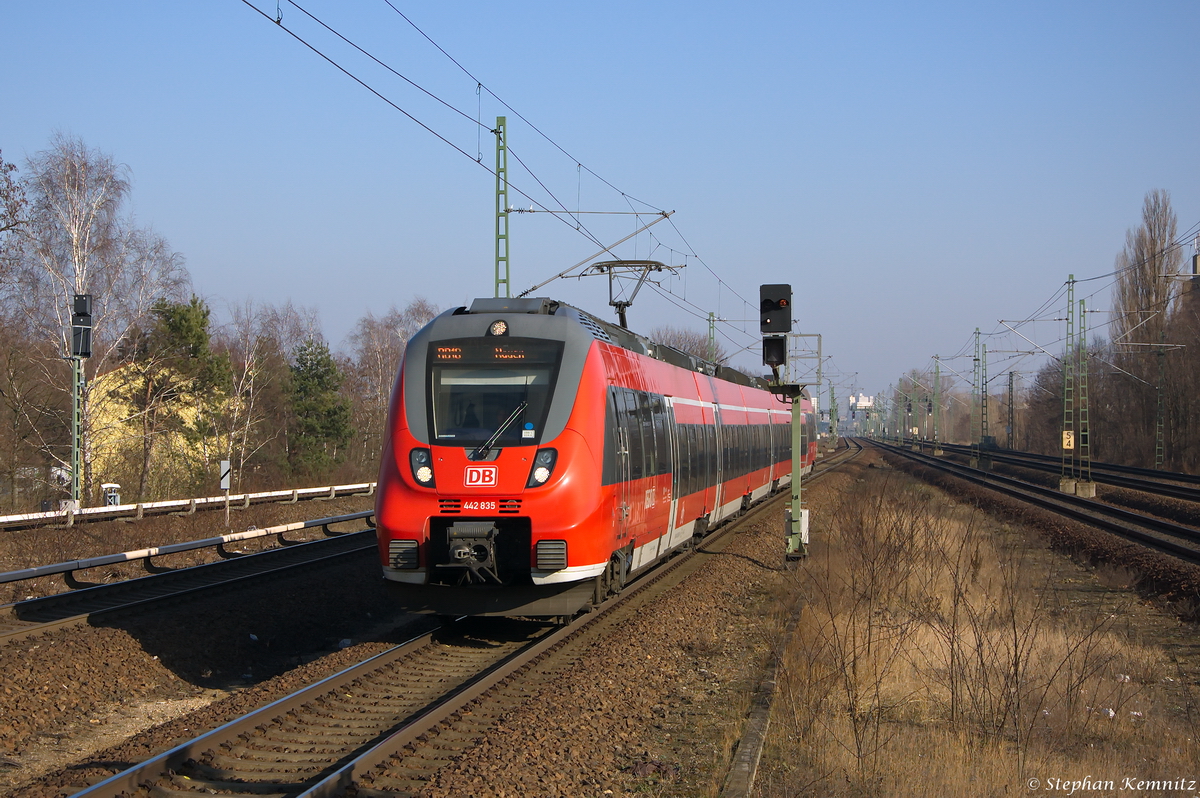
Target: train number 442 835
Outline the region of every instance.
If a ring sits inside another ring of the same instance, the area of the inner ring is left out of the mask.
[[[462,506],[464,510],[487,511],[495,511],[497,508],[497,502],[494,500],[474,500],[463,502]]]

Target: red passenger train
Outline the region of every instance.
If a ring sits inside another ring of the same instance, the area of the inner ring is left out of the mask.
[[[556,616],[570,614],[620,588],[633,575],[791,481],[790,408],[764,389],[767,383],[659,344],[551,299],[488,299],[443,313],[411,339],[392,394],[376,504],[379,551],[387,583],[411,610],[451,614]],[[810,470],[816,449],[811,403],[803,400],[806,419],[801,466]]]

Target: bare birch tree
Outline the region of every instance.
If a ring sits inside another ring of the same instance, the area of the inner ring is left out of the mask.
[[[0,153],[0,277],[8,277],[17,252],[18,230],[25,222],[26,199],[24,189],[20,181],[15,178],[17,168],[14,164],[6,162]]]
[[[92,390],[93,378],[120,366],[131,355],[128,337],[137,325],[145,324],[156,300],[181,298],[189,280],[181,257],[155,232],[138,227],[120,213],[131,188],[126,169],[100,150],[88,149],[80,139],[59,134],[52,139],[51,146],[29,160],[26,187],[29,203],[27,224],[21,228],[23,244],[13,301],[22,311],[32,335],[60,354],[57,358],[40,358],[35,364],[46,384],[71,392],[70,377],[61,357],[69,353],[71,300],[75,294],[93,294],[93,355],[86,363],[87,380],[81,403],[84,500],[91,494],[91,436],[101,396]],[[70,458],[59,450],[56,458],[66,466]]]

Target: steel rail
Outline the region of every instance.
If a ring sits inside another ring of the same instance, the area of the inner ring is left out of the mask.
[[[39,527],[56,524],[71,526],[75,523],[104,521],[127,517],[140,519],[149,514],[161,514],[181,512],[191,514],[199,510],[214,510],[228,507],[245,509],[254,504],[275,502],[291,504],[304,500],[318,500],[373,495],[376,488],[375,482],[335,486],[289,489],[252,493],[126,504],[26,513],[0,516],[0,529],[14,530]]]
[[[84,625],[94,617],[182,597],[210,589],[244,582],[376,549],[375,531],[372,527],[363,530],[335,534],[331,537],[240,556],[232,559],[172,570],[154,575],[32,599],[0,607],[8,617],[0,616],[0,644],[5,644],[45,633],[54,629]]]
[[[1132,541],[1174,556],[1191,563],[1200,563],[1200,530],[1087,499],[1061,493],[1056,490],[959,464],[949,463],[941,459],[871,440],[873,445],[973,483],[1002,493],[1084,523],[1101,528]],[[1193,545],[1183,545],[1135,527],[1140,527],[1187,541]]]
[[[331,524],[367,518],[373,515],[373,510],[349,514],[280,525],[262,529],[254,529],[197,540],[76,560],[0,573],[0,584],[59,574],[69,574],[82,570],[140,560],[148,564],[153,557],[205,548],[219,548],[223,557],[242,555],[227,555],[223,550],[223,546],[229,543],[240,542],[276,535],[283,545],[294,545],[282,537],[288,532],[321,526],[327,536],[337,536],[328,529]]]
[[[293,785],[283,785],[277,793],[311,798],[341,794],[366,771],[387,760],[405,746],[413,744],[428,731],[538,661],[605,621],[618,609],[645,595],[649,588],[676,574],[680,582],[691,570],[679,571],[691,562],[691,569],[699,568],[704,560],[695,558],[698,553],[714,553],[734,539],[732,533],[773,507],[788,494],[782,491],[773,499],[763,500],[738,517],[716,529],[695,548],[683,552],[637,578],[616,595],[594,609],[487,668],[429,704],[424,711],[398,725],[347,762],[330,762],[331,772],[298,792]],[[332,676],[132,767],[76,794],[80,798],[110,798],[174,771],[185,763],[228,743],[324,694],[344,689],[367,674],[399,659],[432,639],[429,633]],[[255,794],[272,794],[270,783],[221,783],[222,790],[242,788]],[[831,461],[807,479],[811,480],[841,465]]]
[[[1200,486],[1200,476],[1176,472],[1169,472],[1124,465],[1093,462],[1091,466],[1093,480],[1106,484],[1194,501],[1200,501],[1200,487],[1192,488],[1171,483],[1185,483]],[[985,450],[991,459],[1037,470],[1056,472],[1061,471],[1062,463],[1061,458],[1006,449],[996,450]],[[968,452],[971,447],[942,443],[942,448],[961,454]]]

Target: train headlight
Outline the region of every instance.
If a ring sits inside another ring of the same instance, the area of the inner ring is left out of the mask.
[[[418,448],[410,451],[410,464],[413,476],[419,485],[426,487],[435,487],[434,476],[432,469],[430,449]]]
[[[504,336],[508,334],[509,327],[507,322],[503,320],[496,320],[489,326],[488,335],[493,336]]]
[[[526,487],[537,487],[546,483],[550,478],[553,472],[557,457],[556,449],[538,449],[535,456],[533,466]]]

